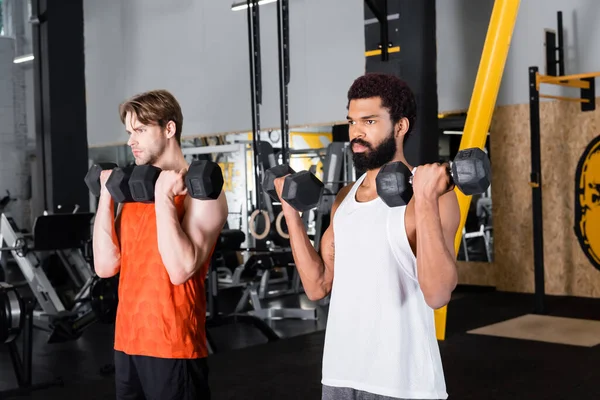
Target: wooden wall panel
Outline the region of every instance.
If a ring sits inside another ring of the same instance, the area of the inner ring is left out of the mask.
[[[600,134],[600,108],[591,112],[581,112],[578,103],[554,101],[540,103],[543,200],[544,249],[546,289],[547,294],[600,297],[600,271],[592,265],[580,247],[574,232],[575,174],[580,157],[591,140]],[[494,285],[500,290],[523,292],[534,292],[531,189],[529,184],[530,166],[530,137],[529,104],[498,107],[495,111],[490,129],[490,144],[492,168],[492,187],[495,261],[486,267],[471,263],[459,262],[459,282],[467,284],[485,284]]]

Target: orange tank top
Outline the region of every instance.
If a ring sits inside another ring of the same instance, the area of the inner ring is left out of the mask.
[[[115,327],[115,349],[130,355],[141,355],[162,358],[199,358],[208,356],[205,331],[206,305],[205,280],[209,264],[208,262],[190,279],[182,285],[172,285],[158,249],[156,216],[154,204],[138,203],[125,203],[121,211],[120,234],[121,256],[121,264],[118,293],[119,299]],[[183,220],[185,196],[177,196],[175,200],[179,221]]]

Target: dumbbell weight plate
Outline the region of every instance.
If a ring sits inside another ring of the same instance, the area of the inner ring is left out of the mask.
[[[114,163],[97,163],[92,165],[86,175],[84,180],[90,191],[95,197],[99,197],[101,192],[100,175],[103,170],[113,169],[119,167]]]
[[[134,164],[123,168],[114,168],[106,183],[106,187],[111,196],[116,203],[124,203],[133,201],[133,200],[129,186],[129,180],[133,170],[135,168]]]
[[[189,194],[192,198],[204,200],[213,199],[217,199],[219,196],[223,187],[224,180],[221,168],[217,163],[206,160],[198,160],[191,163],[185,177],[185,183]]]
[[[150,203],[154,201],[155,196],[155,184],[161,172],[160,168],[150,165],[139,165],[134,168],[129,179],[129,188],[133,200],[137,202],[143,202]]]
[[[91,302],[91,306],[99,322],[109,324],[115,321],[118,302],[118,278],[114,277],[105,279],[98,278],[92,285],[90,294]]]
[[[412,174],[408,167],[403,162],[392,162],[383,166],[378,173],[376,179],[376,188],[379,196],[388,207],[395,207],[407,205],[413,196],[413,191],[411,181]]]
[[[266,171],[264,175],[263,184],[263,190],[275,201],[280,201],[277,194],[274,184],[274,180],[280,177],[285,176],[289,174],[295,174],[295,172],[290,166],[286,164],[282,164],[271,168]]]
[[[282,198],[295,209],[301,212],[307,211],[317,206],[321,198],[324,189],[324,185],[315,175],[308,171],[301,171],[292,175],[288,175],[285,179],[282,194]]]
[[[471,148],[459,151],[451,164],[451,175],[454,183],[463,194],[468,195],[473,195],[482,193],[486,191],[490,185],[491,181],[491,167],[489,158],[485,152],[479,148]]]

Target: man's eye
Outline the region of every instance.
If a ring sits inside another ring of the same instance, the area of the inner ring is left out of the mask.
[[[375,123],[377,121],[373,120],[368,120],[366,121],[368,125],[371,125]]]

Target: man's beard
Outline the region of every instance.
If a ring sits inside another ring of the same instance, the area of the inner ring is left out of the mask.
[[[388,163],[394,158],[397,150],[396,142],[392,131],[387,138],[374,149],[370,144],[358,138],[351,140],[351,149],[354,144],[358,144],[366,147],[368,150],[362,153],[356,153],[352,152],[354,167],[359,171],[365,172],[366,171],[379,168]]]

